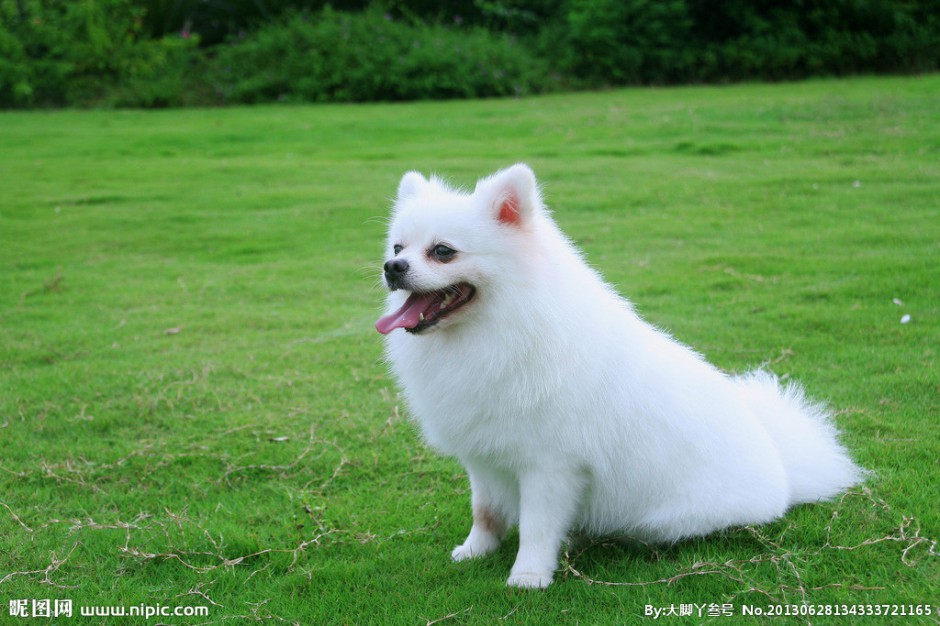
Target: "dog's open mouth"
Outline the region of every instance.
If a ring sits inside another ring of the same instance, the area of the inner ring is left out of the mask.
[[[449,315],[472,300],[477,290],[471,285],[466,283],[460,283],[437,291],[429,292],[412,292],[402,307],[398,310],[382,317],[375,324],[376,329],[383,334],[387,334],[398,328],[403,328],[412,333],[420,332],[434,325],[442,318]]]

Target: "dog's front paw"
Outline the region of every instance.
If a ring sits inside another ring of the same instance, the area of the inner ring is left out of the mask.
[[[454,547],[450,558],[455,562],[459,562],[473,558],[481,555],[474,553],[472,547],[467,543]]]
[[[456,547],[451,554],[452,561],[458,562],[491,554],[499,547],[500,543],[499,537],[491,533],[485,532],[480,532],[475,526],[464,543]]]
[[[542,574],[525,572],[511,574],[507,582],[507,586],[525,589],[545,589],[551,584],[553,577],[553,573]]]
[[[451,557],[454,562],[459,562],[470,559],[482,557],[492,553],[495,549],[497,545],[476,545],[469,541],[452,549]]]

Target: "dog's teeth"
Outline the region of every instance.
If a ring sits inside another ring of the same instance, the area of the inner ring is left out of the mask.
[[[419,321],[423,322],[424,320],[425,322],[425,316],[423,312],[419,314]]]

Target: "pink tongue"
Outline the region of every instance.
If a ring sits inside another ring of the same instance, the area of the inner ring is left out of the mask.
[[[375,324],[375,328],[381,333],[386,335],[397,328],[415,328],[420,322],[420,314],[427,309],[431,302],[437,297],[435,293],[423,294],[412,293],[402,307],[398,310],[382,317]]]

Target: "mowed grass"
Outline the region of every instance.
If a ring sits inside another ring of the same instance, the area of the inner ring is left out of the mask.
[[[892,623],[936,623],[940,527],[938,342],[940,326],[940,76],[753,86],[630,90],[500,101],[162,111],[4,113],[0,123],[0,623],[269,623],[315,624],[645,624],[645,606],[696,605],[693,616],[660,618],[664,623],[760,623],[739,617],[745,605],[803,610],[828,605],[932,605],[932,617],[893,617]],[[470,528],[468,482],[458,465],[423,446],[382,360],[381,338],[372,327],[384,300],[379,278],[386,212],[400,176],[409,169],[436,172],[463,186],[520,159],[533,165],[557,219],[597,268],[650,319],[731,372],[764,365],[833,405],[847,445],[873,478],[840,501],[798,507],[777,523],[661,547],[602,541],[573,544],[551,589],[530,593],[504,588],[518,536],[490,559],[453,565],[448,554]],[[209,617],[80,618],[81,605],[209,607]],[[54,620],[9,618],[8,600],[71,599],[75,618]],[[870,617],[785,617],[797,623],[856,623]],[[708,616],[708,605],[730,605],[737,618]]]

